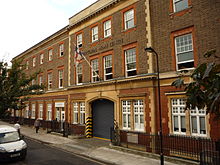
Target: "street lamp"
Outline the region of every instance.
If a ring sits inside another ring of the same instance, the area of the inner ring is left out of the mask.
[[[154,53],[156,55],[156,59],[157,75],[157,81],[158,85],[157,83],[158,89],[158,100],[159,116],[159,120],[160,128],[159,132],[160,140],[160,159],[161,165],[164,165],[164,161],[163,148],[163,141],[162,126],[162,115],[161,106],[160,91],[160,84],[159,69],[159,61],[157,52],[151,47],[147,47],[146,49],[145,47],[145,51],[150,53]]]

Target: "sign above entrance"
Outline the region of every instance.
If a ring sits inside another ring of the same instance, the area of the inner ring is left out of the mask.
[[[55,105],[55,107],[64,107],[64,102],[56,102]]]

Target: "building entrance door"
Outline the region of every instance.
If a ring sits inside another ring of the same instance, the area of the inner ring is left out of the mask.
[[[94,101],[92,104],[92,110],[93,134],[94,137],[99,137],[103,138],[110,139],[110,131],[113,126],[114,128],[114,102],[111,101],[106,99],[101,99]]]

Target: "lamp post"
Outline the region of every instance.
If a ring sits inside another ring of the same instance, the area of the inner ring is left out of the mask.
[[[162,126],[162,116],[161,105],[160,90],[160,84],[159,69],[159,61],[157,52],[151,47],[147,47],[146,49],[145,47],[145,51],[150,53],[154,53],[156,56],[156,62],[157,74],[157,78],[158,94],[158,102],[159,116],[159,120],[160,128],[159,132],[160,140],[160,161],[161,165],[164,165],[164,161],[163,148],[163,141]]]

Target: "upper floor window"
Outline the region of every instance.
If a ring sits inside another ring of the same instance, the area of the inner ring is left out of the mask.
[[[128,29],[135,27],[134,26],[134,9],[133,9],[126,11],[124,14],[124,26],[125,30]]]
[[[92,42],[98,41],[98,26],[96,26],[92,28]]]
[[[39,85],[42,86],[43,84],[43,76],[41,75],[39,75]]]
[[[59,55],[61,58],[64,54],[64,44],[63,43],[59,45]]]
[[[52,72],[51,72],[49,73],[48,74],[48,90],[52,89]]]
[[[40,53],[40,64],[43,64],[44,56],[43,52],[41,55]]]
[[[104,38],[111,36],[111,20],[108,20],[103,23],[104,29]]]
[[[194,68],[194,59],[193,48],[193,44],[192,33],[188,33],[190,34],[186,34],[179,36],[175,37],[175,52],[176,56],[177,70],[181,70],[190,68]]]
[[[107,55],[109,56],[104,56],[104,80],[108,80],[113,78],[112,67],[112,55]]]
[[[32,66],[35,67],[36,65],[36,57],[33,57],[33,61]]]
[[[83,33],[79,34],[76,36],[77,44],[76,46],[79,48],[80,47],[82,47],[82,34]]]
[[[99,81],[99,66],[98,59],[95,59],[91,61],[92,71],[91,76],[92,74],[92,82],[96,82]]]
[[[78,64],[76,68],[76,83],[77,85],[82,84],[82,64]]]
[[[132,49],[125,50],[125,67],[126,77],[133,76],[137,74],[136,69],[136,48],[132,48]]]
[[[63,88],[63,80],[64,74],[63,76],[64,71],[63,70],[59,70],[58,72],[59,76],[59,88]]]
[[[173,4],[174,12],[178,12],[188,8],[189,5],[188,1],[190,0],[173,0]]]
[[[28,71],[29,67],[29,61],[27,59],[26,64],[26,68]]]
[[[53,49],[49,49],[48,54],[48,61],[52,61],[53,57]]]

